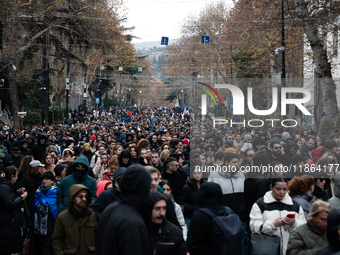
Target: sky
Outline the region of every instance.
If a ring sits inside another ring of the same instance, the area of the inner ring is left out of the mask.
[[[127,14],[128,20],[126,24],[127,27],[136,27],[132,34],[142,39],[135,39],[131,42],[136,43],[154,41],[161,41],[161,37],[169,37],[169,43],[172,39],[176,39],[180,37],[180,28],[183,21],[189,14],[198,14],[205,7],[207,3],[218,2],[213,0],[159,0],[125,0],[125,5],[127,8]],[[229,3],[233,2],[230,0],[224,0],[225,2]]]

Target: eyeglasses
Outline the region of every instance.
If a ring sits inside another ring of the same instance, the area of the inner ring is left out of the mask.
[[[253,155],[254,154],[249,154],[248,157],[252,157]]]
[[[170,166],[178,166],[178,164],[173,164]]]
[[[281,147],[272,147],[277,150],[281,149]]]
[[[322,182],[326,181],[326,179],[324,178],[320,178],[319,181]]]
[[[77,197],[82,200],[85,199],[87,199],[88,195],[84,194],[80,194],[82,195],[78,195]]]

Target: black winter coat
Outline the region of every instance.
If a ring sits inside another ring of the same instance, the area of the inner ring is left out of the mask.
[[[91,152],[91,151],[87,151],[82,154],[88,159],[90,165],[90,163],[92,158],[94,154],[94,153]]]
[[[96,198],[92,204],[91,203],[90,209],[94,211],[96,216],[97,222],[99,222],[99,220],[105,208],[109,205],[119,200],[119,192],[114,188],[110,188],[112,189],[105,190]]]
[[[168,222],[166,218],[164,218],[162,224],[158,225],[150,226],[148,231],[149,243],[149,248],[148,255],[162,255],[166,254],[179,255],[183,255],[188,254],[188,249],[183,237],[181,230],[176,226],[170,222]]]
[[[36,143],[36,145],[32,147],[30,154],[34,157],[34,160],[40,160],[38,161],[42,162],[43,156],[44,156],[46,152],[46,148],[49,146],[45,143],[46,144],[42,145],[38,143],[37,145]]]
[[[0,177],[0,240],[0,254],[7,254],[16,253],[22,250],[21,227],[21,214],[22,198],[17,193],[13,185],[8,181]]]
[[[37,189],[41,184],[41,178],[40,180],[41,175],[25,175],[23,178],[21,183],[21,187],[24,187],[26,190],[28,194],[28,195],[24,203],[25,203],[25,207],[24,218],[27,219],[29,218],[29,214],[33,201],[35,194],[35,192]]]
[[[185,218],[191,218],[194,212],[198,210],[200,208],[200,204],[199,199],[197,193],[199,189],[198,189],[197,185],[189,181],[183,186],[182,193],[178,200],[178,204],[183,205],[184,207],[184,214]]]
[[[244,188],[244,208],[247,222],[248,221],[249,223],[249,215],[253,205],[258,199],[262,198],[265,194],[270,188],[270,184],[268,180],[262,175],[259,176],[251,178],[247,178],[245,179]]]

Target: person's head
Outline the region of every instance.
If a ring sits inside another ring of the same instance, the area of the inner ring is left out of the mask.
[[[270,149],[273,156],[277,158],[281,156],[281,150],[282,148],[280,142],[274,141],[273,140],[270,144]]]
[[[337,142],[334,140],[326,140],[323,145],[323,146],[331,151],[331,153],[335,153],[337,148]]]
[[[13,184],[17,181],[18,177],[18,171],[16,167],[12,166],[9,166],[0,172],[0,176],[8,181]]]
[[[332,209],[330,205],[328,203],[321,200],[318,200],[313,203],[310,214],[308,215],[307,220],[312,222],[314,226],[321,230],[325,230],[327,227],[327,218]]]
[[[146,148],[142,148],[140,152],[140,156],[145,159],[146,157],[147,159],[147,149]]]
[[[19,171],[19,173],[23,173],[26,174],[28,170],[29,169],[30,169],[29,163],[33,160],[33,156],[31,155],[26,155],[22,160],[20,164]]]
[[[86,178],[85,176],[87,175],[89,168],[89,164],[88,159],[84,156],[79,156],[72,164],[72,171],[75,178],[79,181],[81,181]]]
[[[289,194],[292,197],[299,195],[302,195],[308,192],[311,195],[314,190],[314,179],[312,176],[308,175],[304,175],[300,177],[295,177],[290,181],[288,186]]]
[[[237,170],[239,166],[240,156],[238,154],[234,153],[226,153],[224,157],[224,165],[226,166],[230,166],[230,168],[234,168],[228,173],[231,173],[236,174],[236,168]]]
[[[47,166],[52,164],[53,162],[53,158],[51,154],[50,153],[46,153],[43,157],[42,164],[47,165]]]
[[[203,173],[201,169],[195,167],[190,170],[190,179],[191,177],[190,181],[193,182],[197,182],[202,183],[204,182],[203,177]]]
[[[109,161],[109,163],[110,171],[113,175],[118,168],[119,166],[119,160],[114,156],[112,156]]]
[[[229,147],[233,145],[234,140],[234,136],[232,134],[228,134],[225,138],[225,140],[226,142]]]
[[[151,186],[150,190],[155,191],[156,191],[159,185],[160,179],[161,174],[160,173],[155,167],[151,166],[146,166],[145,168],[148,170],[151,176]]]
[[[42,174],[42,167],[46,166],[44,165],[38,160],[34,160],[29,163],[30,168],[27,173],[29,175],[38,175]]]
[[[305,143],[307,148],[310,150],[313,150],[315,146],[315,137],[313,136],[308,136]]]
[[[69,199],[70,203],[68,208],[72,211],[75,208],[78,212],[82,212],[83,211],[90,206],[92,200],[92,196],[90,190],[85,186],[81,184],[75,184],[70,187],[69,194]]]
[[[171,153],[170,154],[170,150],[166,149],[162,151],[160,155],[160,158],[163,163],[168,157],[169,157]]]
[[[227,154],[223,151],[217,151],[214,156],[215,164],[218,165],[222,164],[223,162],[224,156]]]
[[[158,166],[158,165],[160,161],[159,153],[155,151],[151,153],[151,161],[153,165]]]
[[[207,163],[207,158],[205,154],[201,154],[199,157],[199,161],[201,162],[201,165],[206,165]]]
[[[18,158],[20,154],[20,150],[19,147],[13,147],[12,153],[13,157]]]
[[[66,159],[73,157],[72,156],[72,151],[69,149],[64,149],[63,153],[63,157]]]
[[[60,164],[58,165],[54,168],[54,172],[56,177],[60,177],[61,179],[65,177],[66,172],[66,168],[64,164]]]
[[[170,173],[177,172],[177,169],[178,163],[176,159],[177,158],[172,157],[168,157],[164,162],[164,166],[166,170]]]
[[[168,142],[164,142],[161,147],[161,151],[166,150],[168,150],[170,148],[170,144]]]
[[[85,143],[83,148],[82,153],[87,152],[91,152],[91,148],[89,143]]]
[[[98,151],[100,155],[104,153],[106,149],[105,145],[103,144],[99,144],[98,147]]]
[[[243,156],[244,154],[244,160],[249,163],[253,162],[252,161],[252,158],[255,152],[255,150],[251,148],[245,150]]]
[[[40,135],[38,139],[38,143],[41,145],[45,145],[47,139],[45,135]]]
[[[138,157],[137,150],[136,146],[135,145],[131,145],[130,147],[129,145],[129,150],[131,154],[132,159],[133,158],[137,158]]]
[[[100,157],[102,166],[103,164],[107,164],[108,162],[108,154],[106,153],[102,153]]]
[[[147,158],[150,159],[151,159],[152,149],[150,148],[145,149],[147,150]]]
[[[55,182],[55,178],[54,174],[50,171],[46,171],[41,177],[42,183],[43,188],[47,189],[48,188]]]
[[[163,193],[168,195],[171,196],[173,188],[173,187],[170,181],[166,180],[163,180],[160,184],[163,190]]]
[[[288,180],[284,178],[273,178],[271,182],[270,189],[271,187],[272,194],[275,199],[280,201],[281,200],[284,198],[287,192],[288,188]]]
[[[325,173],[323,174],[321,174],[316,177],[315,178],[315,186],[316,186],[322,190],[324,190],[325,189],[326,181],[328,178],[327,174]]]
[[[166,200],[163,194],[160,193],[155,191],[150,191],[149,197],[145,214],[149,219],[147,221],[148,223],[151,219],[151,224],[156,225],[158,225],[162,224],[166,214],[166,209],[167,203],[166,205]]]
[[[271,177],[282,176],[284,175],[284,171],[283,164],[281,162],[277,161],[274,161],[270,163],[270,175]]]
[[[336,167],[334,165],[334,159],[332,159],[329,157],[322,157],[317,161],[316,165],[316,169],[320,169],[324,172],[330,177],[333,177],[336,170]]]
[[[155,134],[153,134],[151,139],[153,144],[156,144],[157,142],[157,135]]]

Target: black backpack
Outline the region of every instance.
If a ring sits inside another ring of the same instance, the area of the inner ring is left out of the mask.
[[[225,207],[225,210],[220,211],[216,214],[207,208],[202,208],[198,210],[205,213],[213,218],[212,223],[212,229],[213,241],[212,245],[213,249],[212,254],[217,255],[242,255],[242,223],[240,219],[237,214],[233,213],[229,207]]]

